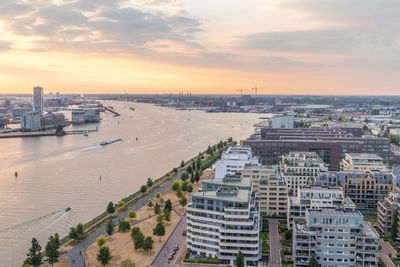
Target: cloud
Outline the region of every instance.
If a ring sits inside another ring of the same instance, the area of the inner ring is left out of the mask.
[[[21,36],[34,36],[41,37],[34,44],[34,49],[46,48],[46,50],[75,49],[79,46],[81,50],[88,50],[98,52],[110,52],[129,53],[142,52],[147,48],[150,52],[151,48],[146,45],[154,41],[164,40],[190,46],[193,41],[193,35],[200,30],[200,23],[197,19],[179,14],[169,14],[156,10],[144,9],[139,6],[125,7],[123,1],[98,0],[94,1],[79,0],[73,1],[59,1],[57,4],[51,1],[43,0],[29,1],[4,1],[0,5],[0,19],[8,32]]]
[[[6,51],[10,49],[10,47],[11,43],[6,41],[1,41],[0,39],[0,51]]]

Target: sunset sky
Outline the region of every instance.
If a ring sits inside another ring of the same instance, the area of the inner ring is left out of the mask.
[[[238,89],[247,89],[242,93],[251,93],[250,87],[258,86],[260,94],[400,94],[400,4],[398,0],[267,0],[195,0],[189,1],[173,0],[5,0],[0,2],[0,93],[32,93],[32,86],[41,85],[46,92],[77,93],[173,93],[181,92],[231,94],[239,93]]]

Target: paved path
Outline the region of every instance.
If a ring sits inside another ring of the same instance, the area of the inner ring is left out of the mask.
[[[176,227],[174,231],[168,240],[160,250],[159,254],[158,254],[153,263],[151,266],[154,267],[163,267],[168,266],[172,267],[176,267],[179,266],[175,264],[175,262],[179,257],[182,252],[183,254],[183,248],[186,241],[186,236],[183,236],[182,233],[186,228],[186,218],[187,220],[186,213],[182,218],[182,219]],[[173,260],[169,263],[167,258],[176,244],[177,246],[178,244],[179,248],[178,253],[174,256]]]
[[[281,265],[280,248],[279,235],[277,221],[276,219],[269,219],[269,223],[270,243],[270,257],[271,267],[279,267],[283,265]]]
[[[86,267],[85,260],[84,261],[83,251],[87,249],[91,244],[95,243],[97,238],[105,234],[105,226],[104,226],[89,236],[82,242],[77,245],[73,248],[66,254],[69,258],[70,264],[71,267]],[[180,179],[181,173],[180,173],[174,178],[167,182],[159,188],[143,198],[136,203],[119,216],[113,219],[113,223],[117,224],[119,220],[126,219],[127,215],[130,210],[134,210],[136,211],[142,207],[147,202],[155,197],[156,192],[162,193],[168,189],[174,181]]]
[[[388,243],[388,242],[381,239],[379,242],[379,244],[382,248],[380,252],[379,250],[379,257],[381,257],[385,264],[389,267],[395,267],[395,265],[388,256],[390,253],[394,258],[397,254],[396,250]]]

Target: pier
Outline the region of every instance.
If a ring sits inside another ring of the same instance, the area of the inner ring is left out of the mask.
[[[0,134],[0,139],[9,138],[13,138],[32,137],[38,137],[53,136],[57,136],[57,135],[55,131],[34,131],[32,132],[12,132],[8,133]],[[65,131],[65,134],[68,135],[84,134],[87,133],[95,132],[99,131],[95,129],[92,129],[88,130],[75,130]]]

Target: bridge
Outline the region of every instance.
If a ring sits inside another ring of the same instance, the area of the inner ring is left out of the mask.
[[[72,130],[66,131],[64,132],[68,135],[79,134],[83,134],[92,132],[96,132],[99,130],[95,129],[90,129],[92,130]]]

